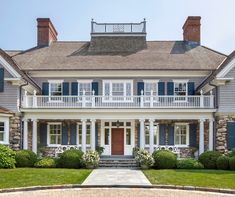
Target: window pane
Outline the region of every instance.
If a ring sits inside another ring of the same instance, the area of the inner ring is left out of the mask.
[[[157,125],[154,125],[154,145],[157,145],[158,139],[158,130]]]
[[[126,83],[126,96],[131,96],[131,83]]]
[[[129,126],[127,127],[131,126],[131,122],[126,122],[126,126]]]
[[[61,135],[62,125],[60,124],[51,124],[49,125],[50,137],[50,142],[48,143],[53,144],[61,144]]]
[[[0,141],[4,141],[4,134],[2,133],[0,133]]]
[[[50,91],[51,95],[52,96],[61,96],[62,94],[62,83],[50,83],[50,89],[51,93]]]
[[[89,95],[88,96],[92,94],[91,85],[91,83],[79,83],[79,95],[83,95],[83,91],[85,91],[85,95]]]
[[[149,145],[149,125],[145,125],[145,144],[148,145]]]
[[[109,133],[110,133],[108,128],[106,128],[105,131],[105,145],[109,145]]]
[[[124,94],[124,83],[112,83],[112,95],[115,96],[123,96]]]
[[[131,145],[131,130],[132,129],[128,128],[126,130],[126,145]]]
[[[53,135],[51,135],[50,138],[50,144],[56,144],[55,136]]]
[[[105,89],[104,93],[105,91],[105,96],[111,95],[110,94],[110,84],[109,83],[105,83]]]
[[[109,126],[109,122],[105,122],[105,126]]]

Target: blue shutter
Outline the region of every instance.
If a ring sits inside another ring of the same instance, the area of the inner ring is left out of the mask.
[[[62,145],[67,145],[68,143],[68,127],[66,123],[63,123],[62,126]]]
[[[47,123],[45,123],[41,122],[39,127],[40,137],[40,144],[45,145],[43,146],[47,146]]]
[[[137,95],[141,95],[141,91],[143,90],[144,92],[144,82],[137,82]]]
[[[92,92],[94,90],[95,91],[95,95],[98,95],[98,82],[92,82]]]
[[[163,82],[158,82],[158,95],[161,96],[161,95],[165,95],[165,83]]]
[[[228,150],[230,150],[234,148],[235,148],[235,122],[227,122],[227,146]]]
[[[70,126],[70,144],[72,145],[76,145],[77,139],[76,141],[77,137],[77,126],[76,128],[77,124],[75,123],[71,123]]]
[[[188,82],[188,95],[195,95],[195,83],[193,82]]]
[[[78,83],[76,82],[72,82],[71,85],[71,93],[73,96],[77,96],[78,94]]]
[[[63,94],[64,96],[68,96],[69,94],[69,82],[63,82]]]
[[[174,95],[174,83],[172,82],[167,82],[167,95]]]
[[[48,96],[49,94],[49,83],[47,82],[43,82],[42,85],[42,95]]]
[[[197,124],[190,124],[189,127],[189,143],[190,147],[197,147]]]
[[[0,68],[0,92],[3,92],[4,90],[4,69],[2,68]]]
[[[98,123],[94,123],[96,124],[95,131],[95,145],[96,147],[99,146],[98,141]]]
[[[160,124],[159,127],[159,145],[166,145],[166,125],[162,124]]]
[[[172,125],[168,125],[168,145],[174,145],[174,126]]]

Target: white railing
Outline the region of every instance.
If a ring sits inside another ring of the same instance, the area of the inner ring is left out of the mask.
[[[214,108],[214,95],[207,95],[185,96],[147,96],[143,95],[139,96],[98,96],[94,95],[90,96],[82,95],[84,96],[52,96],[30,95],[25,95],[23,101],[23,108]]]

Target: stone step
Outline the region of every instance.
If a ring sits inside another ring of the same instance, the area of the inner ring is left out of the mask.
[[[99,167],[102,168],[137,168],[138,166],[138,165],[134,159],[130,158],[123,159],[111,158],[104,158],[106,159],[101,159],[99,163]]]

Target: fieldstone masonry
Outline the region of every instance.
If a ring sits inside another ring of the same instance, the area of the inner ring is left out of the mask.
[[[20,121],[20,117],[16,115],[12,117],[10,117],[10,133],[9,131],[10,135],[9,134],[10,147],[14,150],[18,150],[20,149],[21,141],[21,136],[20,125],[21,127]]]

